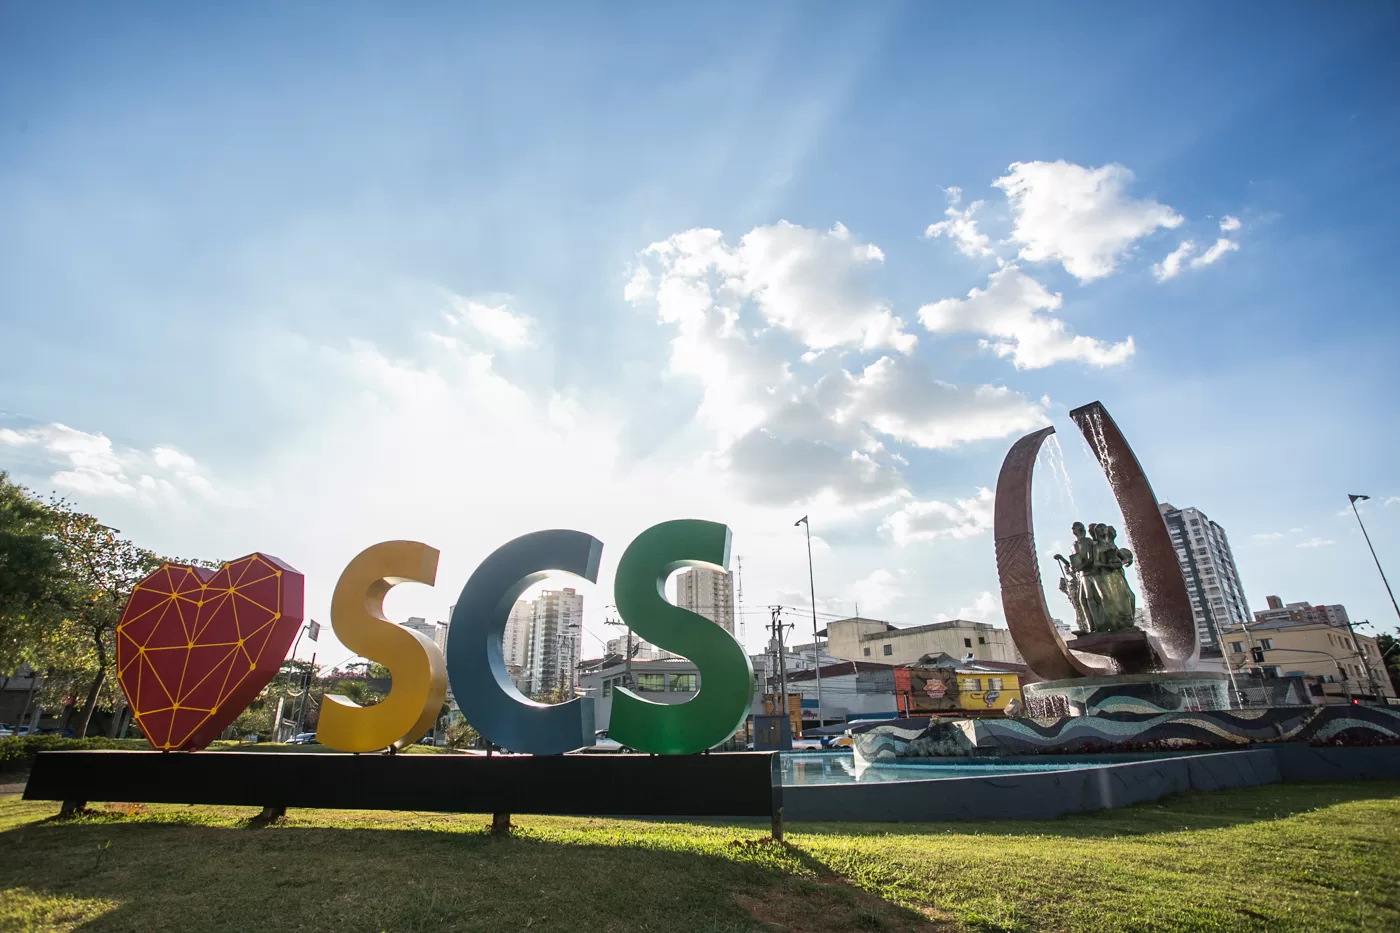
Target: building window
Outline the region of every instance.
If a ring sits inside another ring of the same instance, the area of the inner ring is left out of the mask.
[[[665,675],[661,673],[640,673],[635,675],[636,683],[636,688],[638,692],[665,692]]]
[[[692,673],[687,673],[683,674],[670,674],[670,690],[673,692],[696,692],[697,688],[697,675]]]
[[[613,681],[614,680],[608,679],[603,681],[603,686],[602,695],[606,697],[610,696],[612,691]]]
[[[970,648],[972,647],[972,643],[970,638],[965,638],[964,643],[965,647]]]
[[[1243,653],[1244,648],[1243,643],[1239,642],[1230,642],[1231,651],[1234,653]]]
[[[863,656],[869,657],[871,653],[871,650],[868,646],[863,649]]]
[[[1273,643],[1271,638],[1264,638],[1260,640],[1260,647],[1265,650],[1273,650]]]
[[[962,689],[965,691],[976,692],[981,691],[981,682],[980,678],[967,678],[962,681]]]
[[[1277,666],[1270,666],[1262,668],[1266,675],[1273,678],[1277,678],[1281,676],[1281,668]]]
[[[985,637],[979,635],[978,640],[978,644],[986,645],[986,641]]]
[[[989,691],[1000,691],[1003,687],[1003,678],[988,678],[987,687]]]
[[[891,656],[893,652],[892,649],[892,645],[886,643],[883,647],[883,655],[887,656]]]

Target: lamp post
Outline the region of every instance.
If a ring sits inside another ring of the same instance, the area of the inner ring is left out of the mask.
[[[814,578],[811,547],[810,526],[808,516],[804,515],[795,525],[799,524],[803,525],[806,533],[807,553],[809,564],[809,585],[814,641],[814,659],[815,681],[817,700],[817,708],[818,730],[824,725],[820,668],[821,664],[820,655],[821,653],[815,604]]]
[[[1357,520],[1382,580],[1398,617],[1400,617],[1400,604],[1397,604],[1396,598],[1385,575],[1367,531],[1356,507],[1356,501],[1361,500],[1366,500],[1371,497],[1365,495],[1349,494],[1350,506]]]

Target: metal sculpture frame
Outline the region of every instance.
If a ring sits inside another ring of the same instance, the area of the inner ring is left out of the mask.
[[[1152,627],[1148,636],[1165,670],[1193,670],[1199,658],[1199,644],[1187,591],[1157,500],[1140,462],[1104,406],[1096,401],[1070,412],[1105,472],[1124,517],[1126,531],[1139,560],[1139,573]],[[994,543],[1005,617],[1015,644],[1033,673],[1046,680],[1111,675],[1113,667],[1092,665],[1071,652],[1055,628],[1046,600],[1034,541],[1031,493],[1035,461],[1044,440],[1056,431],[1053,425],[1020,438],[1007,453],[998,478],[994,514]]]

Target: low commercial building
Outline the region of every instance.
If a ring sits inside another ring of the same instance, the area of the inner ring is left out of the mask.
[[[1006,662],[965,662],[945,654],[924,657],[916,664],[896,669],[894,673],[895,701],[900,715],[946,715],[969,716],[1002,715],[1013,700],[1020,702],[1022,678],[1030,673],[1025,666]]]
[[[820,690],[817,681],[818,670],[812,667],[802,670],[789,670],[786,677],[788,693],[800,697],[803,728],[848,721],[854,718],[891,718],[895,717],[895,669],[892,665],[858,661],[836,661],[820,667]],[[767,693],[775,695],[781,691],[779,678],[775,675],[767,678]]]
[[[690,661],[682,658],[650,660],[632,660],[630,666],[622,656],[612,655],[597,663],[580,669],[578,673],[579,693],[594,698],[595,732],[608,729],[614,692],[617,687],[627,687],[650,702],[677,704],[690,701],[700,689],[699,669]]]
[[[1354,697],[1364,702],[1393,703],[1397,698],[1374,638],[1354,633],[1346,626],[1312,622],[1300,622],[1284,617],[1224,630],[1225,656],[1232,670],[1258,670],[1267,677],[1299,676],[1313,679],[1315,700],[1322,703],[1349,703]]]
[[[827,638],[826,650],[835,657],[897,666],[914,663],[928,655],[944,654],[959,658],[970,657],[974,660],[1018,663],[1022,660],[1007,629],[980,622],[953,620],[903,628],[878,620],[852,618],[830,623],[822,634]]]

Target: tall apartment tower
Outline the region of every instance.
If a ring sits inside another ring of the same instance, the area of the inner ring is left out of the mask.
[[[680,607],[696,613],[718,624],[733,636],[735,629],[733,572],[717,571],[706,568],[687,568],[676,577],[677,598],[675,603]]]
[[[503,659],[508,671],[515,677],[523,672],[527,660],[531,635],[531,625],[533,614],[533,605],[531,601],[516,600],[510,612],[503,634]]]
[[[1219,646],[1218,632],[1249,624],[1252,618],[1225,530],[1196,508],[1177,509],[1169,503],[1161,503],[1160,509],[1171,537],[1190,596],[1195,623],[1202,646]]]
[[[559,590],[544,590],[533,603],[524,682],[528,692],[537,696],[562,691],[567,697],[572,695],[576,682],[576,670],[581,650],[583,618],[583,595],[570,588]]]

